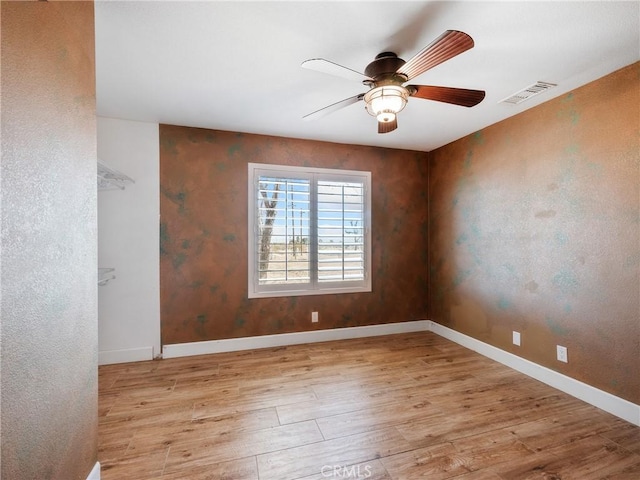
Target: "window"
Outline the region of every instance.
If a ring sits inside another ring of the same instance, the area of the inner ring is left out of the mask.
[[[332,293],[371,292],[370,267],[370,190],[371,174],[367,172],[280,166],[261,164],[249,164],[249,261],[248,284],[249,298]]]

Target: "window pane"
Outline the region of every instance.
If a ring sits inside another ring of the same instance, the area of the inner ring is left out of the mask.
[[[318,232],[318,282],[329,282],[349,280],[363,280],[365,269],[364,246],[364,184],[357,182],[342,182],[320,181],[318,185],[318,205],[317,210]]]
[[[249,195],[251,214],[249,218],[249,257],[248,294],[250,298],[279,296],[371,291],[370,268],[370,205],[370,190],[371,174],[367,172],[325,169],[310,167],[290,167],[249,163]]]
[[[257,252],[259,285],[269,285],[306,283],[310,281],[309,241],[310,231],[310,184],[309,180],[271,176],[260,176],[257,200],[258,206]]]

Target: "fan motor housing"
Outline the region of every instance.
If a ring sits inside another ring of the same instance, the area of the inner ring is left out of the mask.
[[[407,80],[406,76],[396,73],[398,69],[404,65],[405,61],[392,52],[384,52],[377,55],[374,61],[367,65],[364,74],[377,82],[383,80],[392,80],[396,83],[401,83]]]

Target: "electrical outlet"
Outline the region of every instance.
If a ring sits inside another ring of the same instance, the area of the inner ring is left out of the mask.
[[[319,321],[318,316],[318,312],[312,312],[311,315],[311,319],[312,323],[317,323]]]
[[[521,345],[521,336],[519,332],[513,331],[513,344],[519,346]]]
[[[567,347],[557,345],[557,360],[566,363],[568,363],[568,358]]]

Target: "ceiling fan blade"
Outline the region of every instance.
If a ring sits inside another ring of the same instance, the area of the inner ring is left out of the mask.
[[[417,85],[410,85],[406,88],[414,92],[410,94],[413,97],[443,102],[468,107],[474,106],[481,102],[485,96],[485,91],[459,88],[435,86]]]
[[[340,101],[315,111],[304,116],[303,117],[304,120],[314,120],[322,117],[352,104],[356,103],[364,98],[364,93],[363,93]]]
[[[370,80],[370,78],[361,73],[325,59],[319,58],[304,61],[301,65],[302,68],[313,70],[328,74],[345,78],[351,80],[355,80],[360,82],[364,80]]]
[[[387,122],[378,122],[378,132],[379,134],[388,133],[398,128],[397,120],[397,116],[393,121]]]
[[[474,41],[469,35],[463,32],[454,30],[448,30],[418,53],[397,70],[397,73],[407,76],[408,81],[409,80],[442,63],[468,50],[474,46]]]

